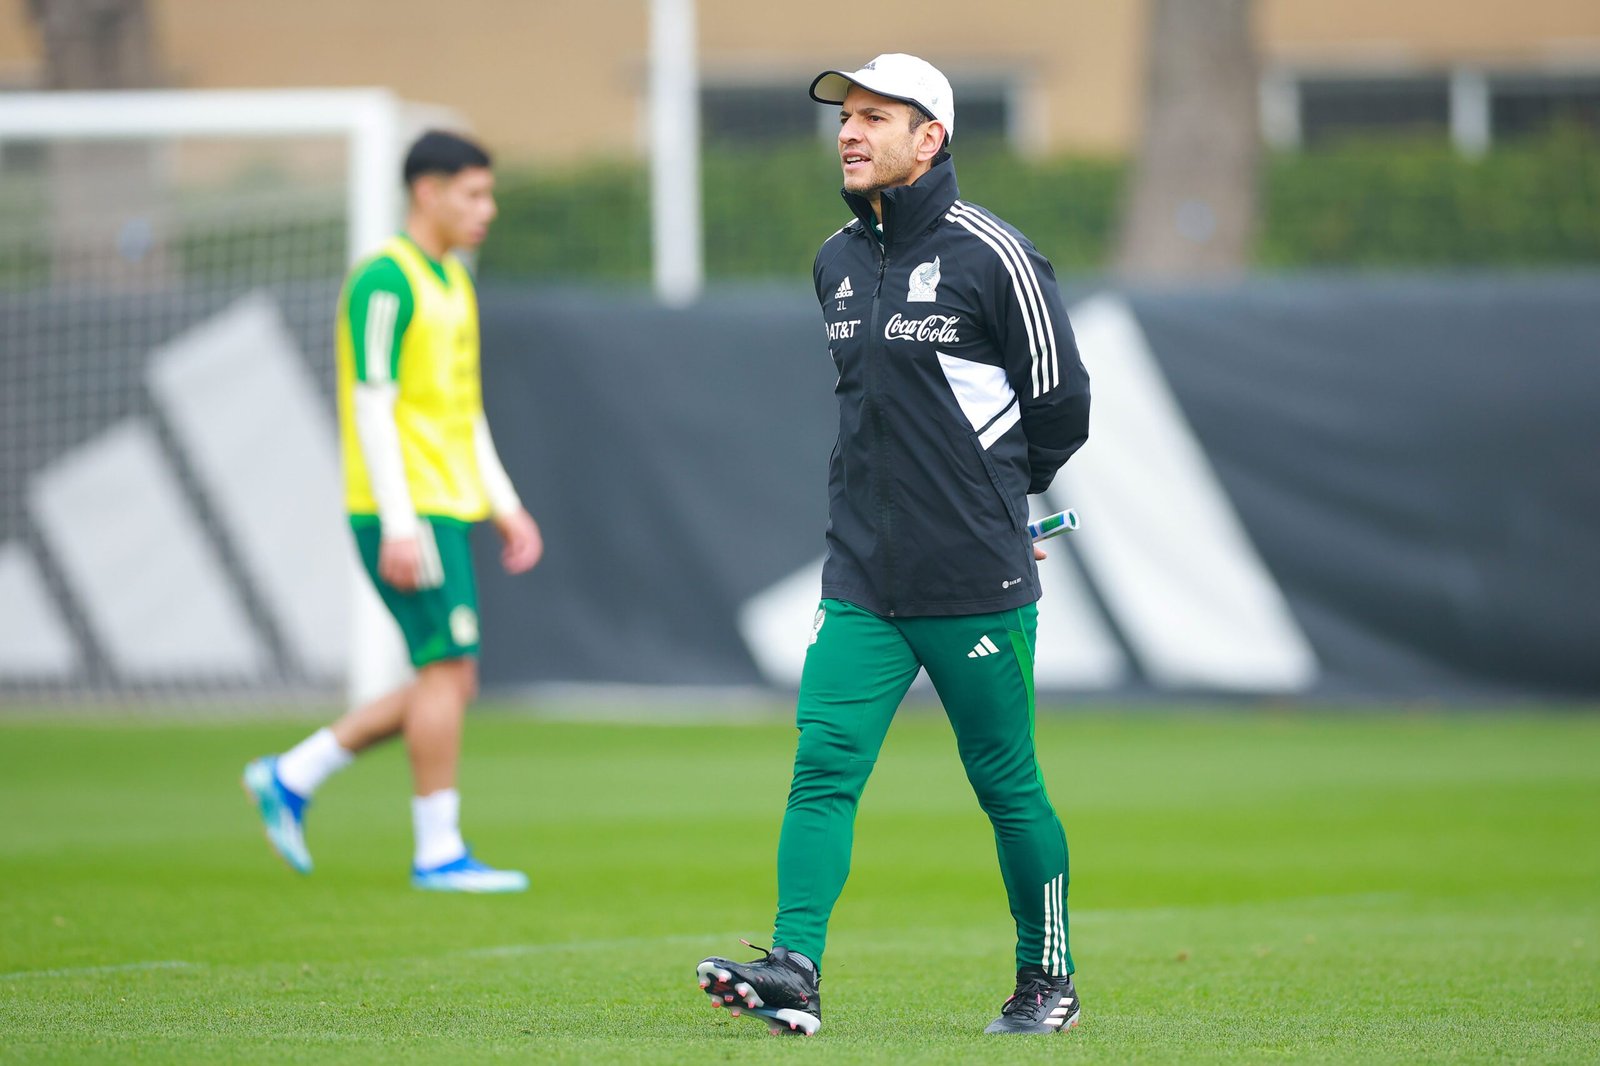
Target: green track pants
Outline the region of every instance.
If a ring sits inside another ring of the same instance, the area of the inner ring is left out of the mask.
[[[994,829],[1001,871],[1017,931],[1017,965],[1040,965],[1053,974],[1073,973],[1066,919],[1068,856],[1064,833],[1051,805],[1036,762],[1034,744],[1033,650],[1038,610],[1033,605],[991,614],[890,619],[841,600],[823,600],[802,675],[797,712],[799,735],[793,779],[778,845],[778,908],[773,942],[821,963],[829,917],[848,877],[857,804],[896,710],[920,669],[926,669],[952,724],[966,774]]]

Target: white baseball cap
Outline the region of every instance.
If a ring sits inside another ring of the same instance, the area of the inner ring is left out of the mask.
[[[809,92],[812,99],[823,104],[841,104],[853,84],[877,94],[911,104],[942,124],[948,141],[953,139],[954,109],[953,91],[947,78],[933,65],[918,57],[902,53],[886,53],[878,56],[856,71],[827,70],[818,75],[811,84]]]

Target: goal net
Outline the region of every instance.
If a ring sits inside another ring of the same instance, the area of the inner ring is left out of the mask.
[[[320,92],[174,92],[8,95],[0,113],[0,702],[77,698],[337,700],[347,683],[381,687],[404,670],[396,636],[357,573],[342,514],[332,390],[332,342],[337,289],[349,261],[375,247],[399,222],[399,156],[412,132],[447,116],[403,106],[381,89]]]

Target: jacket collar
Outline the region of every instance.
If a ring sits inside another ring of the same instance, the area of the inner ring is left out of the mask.
[[[954,165],[949,154],[941,150],[929,171],[912,184],[883,190],[881,194],[883,217],[882,232],[886,250],[909,243],[935,223],[959,196]],[[875,221],[870,199],[841,189],[841,195],[868,232],[872,231]]]

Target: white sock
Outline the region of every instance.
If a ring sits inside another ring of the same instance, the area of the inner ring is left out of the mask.
[[[310,798],[319,786],[332,774],[348,765],[355,755],[341,746],[330,729],[323,727],[277,759],[277,774],[283,785],[301,797]]]
[[[459,831],[459,792],[455,789],[444,789],[425,796],[414,796],[412,802],[415,839],[415,867],[428,870],[465,856],[466,848]]]

